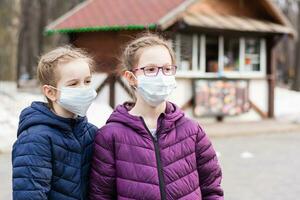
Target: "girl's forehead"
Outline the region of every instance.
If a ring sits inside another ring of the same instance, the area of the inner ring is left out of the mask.
[[[168,64],[172,64],[172,59],[169,51],[166,47],[159,45],[155,45],[157,46],[153,46],[141,49],[139,56],[138,63],[139,66],[144,65],[150,64],[163,65]]]

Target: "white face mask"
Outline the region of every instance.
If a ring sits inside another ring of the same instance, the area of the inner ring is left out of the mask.
[[[175,76],[166,76],[161,73],[158,73],[158,75],[154,77],[144,76],[146,75],[141,75],[137,76],[138,85],[136,89],[136,90],[148,104],[155,107],[156,106],[165,101],[166,101],[167,98],[177,86],[175,78]]]
[[[67,110],[79,116],[85,116],[88,109],[92,102],[95,98],[97,95],[96,91],[93,88],[89,87],[79,88],[63,87],[59,90],[60,92],[60,97],[57,101],[58,104]]]

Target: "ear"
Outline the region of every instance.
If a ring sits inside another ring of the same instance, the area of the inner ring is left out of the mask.
[[[42,91],[45,96],[53,102],[57,101],[58,98],[57,94],[57,90],[54,88],[48,85],[43,85],[42,87]]]
[[[125,71],[123,76],[128,82],[130,86],[136,86],[137,84],[137,80],[134,74],[130,71]]]

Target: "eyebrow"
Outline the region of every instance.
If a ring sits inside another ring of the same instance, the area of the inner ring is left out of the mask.
[[[144,65],[144,67],[149,66],[159,66],[160,68],[160,66],[173,65],[168,63],[167,63],[160,65],[152,63],[151,63]],[[139,66],[139,68],[141,67],[143,66]]]
[[[80,79],[70,79],[72,80],[68,80],[67,83],[69,82],[78,81]]]
[[[70,79],[72,80],[68,80],[67,82],[77,81],[81,79]],[[83,79],[92,78],[92,76],[88,76]]]

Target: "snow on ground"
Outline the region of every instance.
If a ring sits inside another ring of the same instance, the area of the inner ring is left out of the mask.
[[[277,119],[285,121],[289,121],[293,122],[300,123],[300,92],[293,91],[281,88],[276,88],[275,91],[275,115]]]
[[[28,92],[18,92],[14,83],[10,82],[0,82],[0,152],[10,152],[12,145],[16,138],[16,133],[19,119],[19,115],[22,110],[23,109],[31,104],[31,102],[36,100],[45,101],[42,95],[36,91]],[[282,120],[296,122],[300,123],[300,92],[296,92],[285,89],[280,88],[276,88],[275,95],[275,114],[277,119]],[[100,99],[98,98],[91,106],[87,114],[89,121],[99,127],[103,126],[108,118],[112,111],[112,108]]]
[[[6,151],[10,150],[12,145],[16,138],[16,134],[19,117],[21,110],[26,107],[30,105],[33,100],[43,100],[42,96],[37,94],[25,93],[21,92],[17,92],[16,86],[14,83],[6,82],[0,82],[0,152]]]

